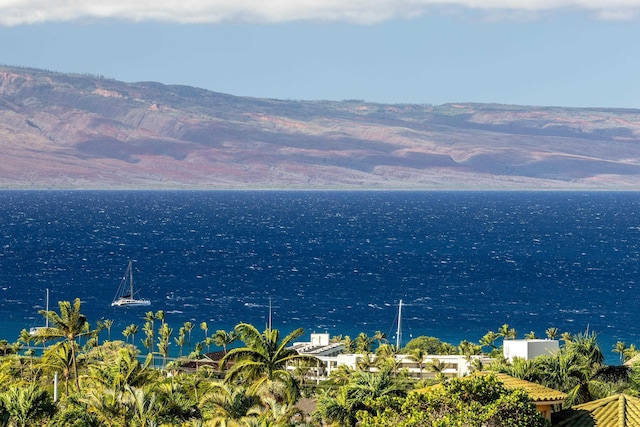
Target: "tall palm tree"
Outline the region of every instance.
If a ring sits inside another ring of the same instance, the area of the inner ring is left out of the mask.
[[[187,334],[187,340],[188,352],[192,351],[191,350],[190,346],[191,340],[191,331],[193,330],[194,326],[194,324],[192,322],[188,321],[183,324],[183,327]]]
[[[103,324],[107,330],[108,332],[108,339],[110,342],[111,338],[110,337],[111,329],[113,325],[113,320],[111,319],[105,319],[103,322]]]
[[[169,350],[170,338],[173,332],[173,329],[169,327],[167,323],[163,323],[159,330],[158,345],[157,343],[159,353],[163,355],[163,367],[166,367]]]
[[[298,353],[288,348],[294,340],[305,332],[302,328],[296,329],[281,340],[279,330],[268,328],[261,334],[253,325],[242,323],[234,328],[246,346],[230,350],[223,358],[220,365],[223,370],[231,360],[233,365],[228,371],[225,378],[225,382],[231,382],[243,378],[253,383],[252,390],[256,390],[265,384],[270,386],[277,381],[297,389],[297,384],[292,374],[285,369],[288,362],[303,361],[316,362],[315,357]]]
[[[86,317],[80,313],[81,302],[79,298],[75,298],[73,305],[68,301],[59,301],[60,314],[53,311],[40,310],[40,314],[44,315],[49,321],[50,327],[38,330],[38,334],[47,340],[62,338],[66,339],[70,344],[74,373],[76,389],[79,393],[80,388],[77,365],[76,344],[76,340],[86,329],[88,325]]]
[[[135,337],[136,335],[139,331],[139,329],[138,325],[134,324],[131,324],[130,327],[132,339],[132,343],[135,347]]]
[[[204,321],[200,323],[200,329],[203,330],[204,334],[204,339],[205,341],[208,337],[208,325],[206,321]]]
[[[147,350],[148,354],[152,352],[153,343],[154,341],[154,337],[153,322],[149,321],[146,321],[142,329],[145,335],[145,339],[143,340],[143,344]]]
[[[178,334],[178,336],[174,338],[175,343],[179,346],[179,357],[181,358],[183,354],[183,349],[185,342],[186,332],[184,327],[180,327]]]
[[[143,328],[143,330],[148,338],[149,338],[152,343],[154,340],[154,330],[155,332],[154,326],[155,320],[156,318],[153,312],[154,311],[149,311],[145,313],[145,324]]]

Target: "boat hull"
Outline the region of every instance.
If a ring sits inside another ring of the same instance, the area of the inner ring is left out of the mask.
[[[117,300],[112,302],[111,306],[148,306],[152,305],[150,300],[140,299],[119,299]]]

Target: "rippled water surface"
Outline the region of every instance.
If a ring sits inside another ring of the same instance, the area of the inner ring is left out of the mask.
[[[167,321],[177,328],[185,321],[208,322],[210,330],[227,329],[242,321],[264,326],[269,298],[273,300],[274,326],[287,330],[300,326],[311,331],[327,331],[332,335],[382,331],[393,337],[398,300],[404,300],[404,337],[431,335],[456,344],[463,339],[477,341],[488,331],[508,322],[521,335],[532,330],[541,336],[552,325],[563,331],[579,332],[589,328],[598,332],[607,358],[617,359],[610,349],[617,340],[640,345],[639,286],[640,193],[512,192],[37,192],[0,191],[0,322],[2,338],[14,341],[21,329],[43,323],[38,311],[43,308],[46,288],[51,290],[52,309],[56,301],[82,298],[82,310],[92,323],[104,317],[116,320],[115,337],[131,322],[142,326],[145,309],[111,308],[110,303],[129,259],[135,260],[135,278],[144,297],[152,299],[152,310],[165,310]],[[194,337],[203,338],[196,325]]]

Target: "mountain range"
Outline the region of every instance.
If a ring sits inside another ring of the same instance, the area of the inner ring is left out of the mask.
[[[618,109],[545,107],[467,103],[455,103],[440,105],[386,104],[356,100],[287,100],[241,97],[185,86],[149,82],[127,83],[92,75],[67,74],[35,69],[0,66],[0,189],[384,189],[439,190],[568,189],[633,190],[640,189],[640,110]]]

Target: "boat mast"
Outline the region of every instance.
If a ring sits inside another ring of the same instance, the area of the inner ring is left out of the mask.
[[[133,299],[134,297],[134,293],[133,295],[134,290],[133,283],[132,266],[132,263],[133,262],[129,261],[129,269],[130,287],[130,298]]]
[[[46,292],[46,311],[48,314],[49,310],[49,290],[47,287]],[[46,316],[45,317],[45,327],[48,328],[49,326],[49,319],[48,315]]]
[[[396,341],[396,351],[397,351],[401,348],[402,340],[402,328],[401,324],[402,320],[402,300],[401,298],[399,302],[398,315],[398,325],[396,335],[397,340]]]

